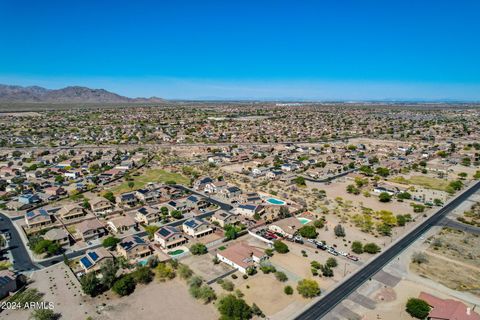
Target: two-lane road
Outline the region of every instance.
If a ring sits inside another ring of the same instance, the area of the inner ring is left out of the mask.
[[[8,242],[8,247],[4,250],[10,251],[13,257],[14,261],[13,265],[15,270],[20,272],[27,271],[36,270],[37,268],[31,259],[23,243],[21,238],[11,220],[4,214],[0,213],[0,230],[2,233],[9,232],[11,238]]]
[[[448,203],[433,215],[428,218],[409,233],[403,237],[365,266],[327,294],[295,318],[298,320],[308,320],[321,319],[338,304],[355,290],[362,284],[372,277],[386,265],[390,261],[398,255],[413,242],[433,226],[437,224],[449,213],[473,194],[480,189],[480,182],[477,182],[476,184]]]

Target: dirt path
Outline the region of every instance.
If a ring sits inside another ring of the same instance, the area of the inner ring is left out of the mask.
[[[480,268],[466,263],[462,262],[446,257],[442,255],[437,254],[430,251],[427,252],[427,254],[446,261],[462,266],[468,268],[478,271],[480,271]]]

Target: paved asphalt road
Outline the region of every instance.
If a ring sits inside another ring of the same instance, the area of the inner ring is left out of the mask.
[[[372,261],[366,265],[354,275],[346,280],[339,286],[328,293],[320,300],[314,304],[308,309],[297,316],[296,320],[306,320],[321,319],[338,304],[361,285],[372,277],[386,265],[390,261],[399,254],[413,242],[433,226],[437,224],[450,212],[474,193],[480,189],[480,182],[477,182],[474,186],[469,189],[447,204],[432,216],[427,219],[403,238],[379,255]]]
[[[12,222],[8,217],[1,213],[0,214],[0,232],[10,232],[11,238],[8,243],[8,247],[4,250],[10,251],[13,257],[14,261],[14,269],[22,272],[23,271],[35,270],[37,268],[30,258],[30,257],[17,231]]]
[[[450,219],[451,218],[444,218],[440,223],[439,221],[439,225],[446,226],[447,226],[454,229],[478,235],[480,235],[480,227],[478,227],[462,223],[458,221]]]

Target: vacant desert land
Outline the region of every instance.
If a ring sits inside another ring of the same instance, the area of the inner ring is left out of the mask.
[[[468,292],[475,295],[480,296],[480,237],[461,231],[444,228],[436,235],[430,238],[430,245],[425,252],[427,261],[421,264],[411,263],[410,269],[419,275],[433,280],[447,287],[455,290]]]
[[[142,188],[149,182],[160,182],[164,183],[168,181],[174,181],[177,183],[187,185],[189,184],[189,179],[182,175],[178,173],[171,172],[160,169],[149,169],[144,171],[139,175],[132,174],[131,177],[133,179],[134,185],[131,189],[128,185],[128,181],[125,181],[111,189],[112,193],[119,194],[125,192]]]
[[[62,315],[61,319],[76,320],[85,320],[89,315],[95,320],[127,320],[136,319],[140,313],[142,320],[170,319],[191,320],[191,314],[195,314],[195,319],[204,320],[216,319],[218,315],[213,305],[203,305],[191,297],[185,282],[177,279],[161,283],[154,280],[150,284],[137,286],[133,294],[121,298],[110,291],[100,297],[92,298],[82,295],[80,286],[72,272],[62,264],[55,265],[57,266],[34,273],[32,277],[33,283],[29,288],[36,288],[44,294],[43,301],[54,302],[55,312]],[[2,320],[28,320],[30,315],[29,311],[22,310],[4,312],[0,315]],[[183,312],[189,309],[189,313]]]

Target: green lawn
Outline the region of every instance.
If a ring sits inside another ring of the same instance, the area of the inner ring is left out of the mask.
[[[391,179],[391,181],[403,184],[414,185],[421,186],[425,188],[443,191],[446,191],[447,187],[448,187],[449,181],[444,180],[427,176],[413,176],[409,179],[405,179],[404,177],[396,177]]]
[[[134,184],[133,188],[128,187],[128,181],[125,181],[119,185],[110,190],[115,194],[121,193],[142,188],[149,182],[160,182],[164,183],[168,181],[174,181],[179,184],[188,185],[190,181],[188,178],[178,173],[169,172],[161,169],[151,169],[138,176],[132,176]]]

